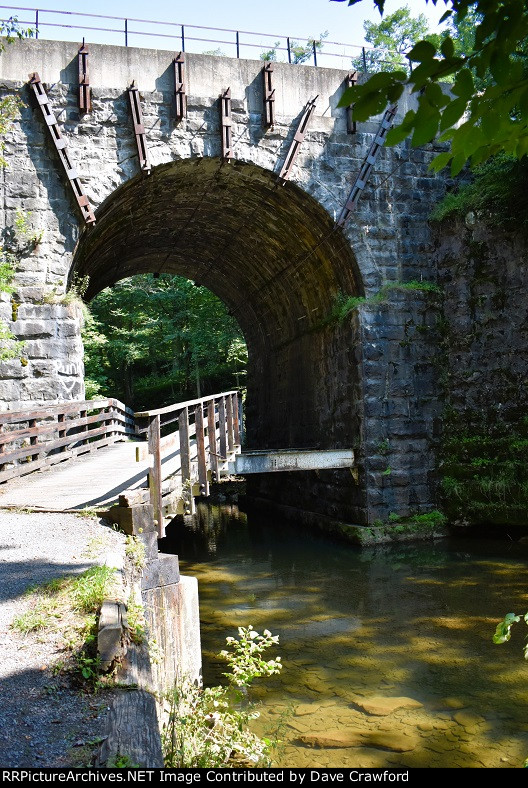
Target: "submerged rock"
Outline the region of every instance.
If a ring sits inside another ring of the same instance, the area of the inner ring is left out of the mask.
[[[381,697],[359,698],[354,699],[354,704],[366,713],[375,716],[386,716],[401,708],[421,708],[423,704],[411,698],[405,697]]]
[[[299,741],[306,746],[330,749],[342,749],[363,746],[388,750],[395,752],[406,752],[416,749],[416,738],[407,732],[381,731],[367,731],[360,729],[338,729],[333,730],[304,734],[299,737]]]
[[[460,711],[453,715],[453,719],[460,725],[468,731],[470,731],[481,724],[486,721],[482,716],[472,713],[468,711]]]
[[[345,748],[361,746],[363,742],[363,732],[358,729],[338,729],[305,734],[300,736],[299,741],[303,744],[310,747],[327,748]]]
[[[376,731],[365,734],[364,741],[369,746],[390,750],[394,752],[407,752],[415,749],[416,745],[416,741],[414,737],[407,732],[397,732]]]

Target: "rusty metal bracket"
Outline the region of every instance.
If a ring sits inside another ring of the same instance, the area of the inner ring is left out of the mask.
[[[229,87],[220,95],[221,134],[222,132],[222,158],[224,161],[228,161],[233,158],[232,139],[231,99],[231,92]]]
[[[347,129],[347,133],[351,134],[356,133],[357,129],[356,122],[353,118],[353,106],[351,103],[346,109]],[[358,77],[358,72],[354,71],[349,73],[345,80],[346,89],[356,85]]]
[[[311,118],[315,109],[317,96],[306,104],[303,114],[299,123],[278,178],[284,183],[289,177],[301,145],[303,141]]]
[[[273,74],[274,68],[272,62],[268,62],[263,68],[264,96],[264,126],[269,128],[274,126],[275,118],[275,90],[273,86]]]
[[[92,208],[84,191],[76,170],[71,161],[66,140],[62,135],[55,115],[50,104],[48,97],[37,72],[35,72],[29,75],[29,82],[41,111],[58,154],[60,160],[84,219],[87,224],[95,223],[95,218]]]
[[[393,105],[385,112],[377,133],[361,166],[345,204],[336,223],[337,226],[343,227],[348,219],[351,213],[356,209],[358,201],[365,187],[380,149],[384,145],[386,134],[393,124],[395,115],[397,111],[397,105]]]
[[[133,81],[128,89],[129,101],[132,115],[136,142],[140,167],[145,174],[150,175],[151,171],[151,166],[149,160],[144,126],[142,112],[139,90]]]
[[[173,60],[174,70],[174,84],[175,112],[176,122],[180,122],[183,118],[187,116],[187,100],[185,88],[185,73],[184,69],[185,57],[184,53],[180,52]]]
[[[91,97],[91,91],[89,82],[88,63],[88,58],[89,52],[83,37],[83,42],[78,52],[79,82],[78,107],[81,113],[91,112],[92,108]]]

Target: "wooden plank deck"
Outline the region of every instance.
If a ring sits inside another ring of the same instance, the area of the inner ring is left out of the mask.
[[[0,485],[0,507],[13,506],[24,508],[37,508],[62,511],[67,509],[106,508],[116,502],[120,493],[125,490],[146,486],[147,461],[135,462],[136,441],[116,443],[88,454],[58,464],[43,472],[35,472]]]

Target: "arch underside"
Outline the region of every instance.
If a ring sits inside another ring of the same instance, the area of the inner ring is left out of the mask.
[[[322,448],[354,445],[359,432],[357,364],[350,363],[355,342],[348,327],[328,320],[338,294],[363,295],[363,288],[350,244],[320,203],[292,183],[280,184],[271,172],[237,160],[226,164],[215,158],[186,159],[155,167],[150,176],[139,175],[117,189],[98,209],[96,225],[83,231],[78,244],[70,278],[89,276],[88,299],[125,277],[148,272],[180,274],[208,288],[225,302],[246,336],[249,353],[247,421],[249,445],[261,447],[318,446]]]

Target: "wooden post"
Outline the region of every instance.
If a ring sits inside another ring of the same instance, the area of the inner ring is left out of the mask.
[[[233,401],[231,395],[228,395],[226,404],[227,420],[227,435],[228,451],[234,451],[233,426]]]
[[[238,399],[238,412],[239,432],[241,441],[241,445],[245,439],[245,431],[243,417],[243,404],[242,399],[240,396]]]
[[[214,481],[218,481],[219,477],[219,470],[218,453],[216,437],[216,422],[215,403],[214,399],[207,402],[207,415],[209,447],[210,467],[214,475]]]
[[[233,418],[234,438],[234,442],[236,446],[240,446],[240,440],[239,417],[238,398],[238,394],[235,392],[232,396],[232,408]]]
[[[182,480],[182,494],[185,504],[185,514],[194,514],[194,500],[192,493],[190,454],[189,427],[189,412],[187,407],[184,407],[178,416],[180,444],[180,453]]]
[[[82,419],[86,419],[87,417],[88,411],[86,410],[81,410],[80,413],[80,418]],[[88,430],[88,426],[86,423],[85,425],[81,427],[80,432],[85,432]],[[86,439],[82,440],[82,445],[86,445]]]
[[[151,503],[154,508],[154,516],[158,523],[158,534],[161,539],[164,535],[161,480],[161,460],[160,437],[160,415],[149,417],[148,432],[148,447],[149,453],[152,457],[152,465],[149,474],[149,484]]]
[[[220,452],[220,456],[223,461],[226,461],[227,457],[227,440],[226,417],[226,408],[225,397],[221,397],[219,400],[219,434]]]
[[[105,436],[111,439],[111,442],[113,443],[119,438],[119,433],[115,429],[115,425],[118,423],[116,419],[112,418],[105,422],[106,432]],[[103,409],[105,413],[109,413],[113,410],[112,406]]]
[[[57,416],[58,425],[59,424],[63,424],[65,420],[65,414],[60,412]],[[65,432],[67,432],[63,429],[59,429],[58,431],[58,435],[59,439],[65,437]],[[59,447],[59,452],[63,452],[66,450],[66,446],[63,446]]]
[[[37,435],[35,435],[30,437],[30,445],[35,446],[33,445],[37,445],[38,439]],[[29,420],[29,427],[34,429],[37,425],[37,423],[36,419],[33,419]],[[39,456],[38,453],[37,454],[31,455],[31,461],[33,461],[37,460]]]
[[[198,404],[195,409],[196,438],[197,444],[198,470],[198,477],[200,488],[200,494],[206,497],[209,493],[209,488],[207,476],[207,466],[205,450],[204,419],[203,408],[203,404]]]

